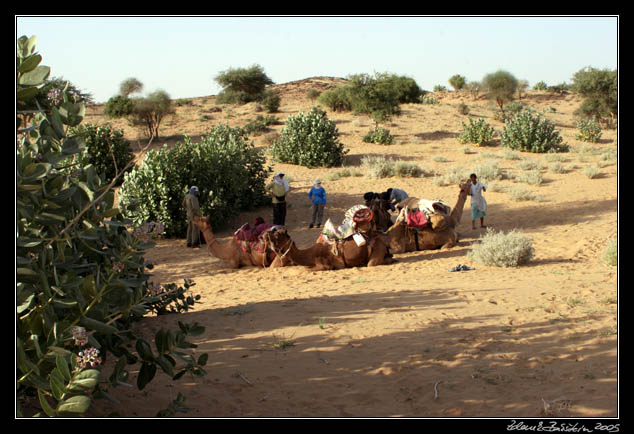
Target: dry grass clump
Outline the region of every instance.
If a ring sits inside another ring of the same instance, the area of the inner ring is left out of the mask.
[[[608,244],[603,253],[603,259],[605,264],[609,266],[616,266],[618,263],[618,241],[615,239],[611,239]]]
[[[485,235],[481,237],[480,242],[474,245],[472,249],[468,254],[469,258],[484,265],[503,267],[515,267],[526,263],[534,257],[534,249],[532,245],[532,240],[517,230],[513,230],[507,233],[499,232],[489,229]]]
[[[366,170],[366,176],[375,179],[398,176],[399,177],[420,177],[425,175],[425,171],[418,166],[417,164],[393,159],[380,156],[368,156],[362,158],[361,163],[362,167]]]

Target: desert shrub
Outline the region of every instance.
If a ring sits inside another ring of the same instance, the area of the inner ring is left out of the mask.
[[[477,174],[478,178],[488,181],[499,180],[504,179],[505,175],[502,169],[500,168],[495,160],[487,160],[480,164],[476,165],[472,167],[471,172]]]
[[[344,169],[339,170],[329,175],[327,179],[331,181],[334,181],[342,178],[349,177],[358,177],[363,175],[360,172],[356,170],[352,170],[348,168],[344,168]]]
[[[430,105],[439,104],[439,102],[434,98],[430,95],[424,94],[426,95],[422,95],[419,99],[419,101],[421,104]]]
[[[109,183],[119,174],[134,157],[130,145],[129,141],[124,138],[122,129],[113,129],[110,124],[98,125],[87,123],[89,124],[81,124],[71,131],[73,135],[81,136],[86,146],[82,152],[80,160],[85,165],[91,164],[95,167],[96,171],[104,176],[105,182]],[[122,176],[116,184],[120,184],[123,180]]]
[[[264,107],[269,113],[276,113],[280,107],[281,99],[279,94],[271,90],[267,89],[261,95],[258,100]]]
[[[482,89],[482,85],[480,82],[476,81],[471,81],[467,83],[466,83],[465,87],[467,91],[471,94],[472,98],[475,100],[478,98],[479,94]]]
[[[488,74],[483,78],[482,85],[487,91],[490,99],[495,101],[500,110],[504,113],[504,105],[508,102],[512,101],[518,86],[518,80],[513,75],[506,71],[500,70],[496,72]]]
[[[343,144],[338,141],[339,133],[334,122],[328,119],[323,111],[313,107],[308,113],[301,112],[294,116],[289,117],[279,139],[271,147],[271,152],[275,161],[311,167],[322,166],[330,167],[340,165],[346,152]]]
[[[93,165],[84,165],[78,157],[82,147],[82,138],[71,131],[82,122],[85,109],[83,103],[73,103],[64,95],[57,105],[37,113],[27,135],[19,135],[16,145],[16,416],[78,417],[85,413],[97,398],[109,397],[109,388],[128,384],[128,369],[138,371],[136,386],[141,390],[153,379],[158,368],[175,380],[187,372],[199,376],[204,375],[205,358],[194,359],[187,349],[197,347],[186,341],[187,337],[202,332],[202,327],[183,324],[180,332],[161,330],[155,337],[153,346],[139,335],[134,323],[141,320],[155,300],[149,295],[147,270],[151,268],[143,256],[153,244],[147,230],[134,231],[115,205],[114,183],[106,184]],[[18,39],[17,62],[17,91],[18,107],[32,105],[39,96],[34,90],[43,84],[42,70],[38,71],[41,56],[34,53],[35,37]],[[106,373],[102,362],[111,358],[112,372]],[[177,368],[174,356],[182,361]]]
[[[268,131],[268,126],[273,125],[278,123],[277,119],[273,116],[266,116],[258,115],[255,119],[247,123],[243,128],[244,132],[248,135],[256,135],[256,136]]]
[[[470,111],[468,106],[463,102],[461,102],[458,106],[458,112],[463,115],[467,115],[469,112]]]
[[[498,232],[488,229],[486,234],[482,236],[479,242],[474,245],[468,255],[469,258],[484,265],[502,267],[515,267],[526,263],[534,257],[534,249],[532,245],[532,240],[516,230],[511,231],[507,233]]]
[[[419,177],[424,175],[424,170],[414,163],[411,163],[381,156],[367,156],[362,158],[361,163],[362,167],[366,170],[366,177],[376,179],[398,176],[401,177]]]
[[[618,75],[617,70],[609,70],[605,69],[601,70],[595,68],[587,67],[574,74],[572,88],[580,94],[584,99],[579,111],[580,114],[597,119],[608,118],[615,118],[618,114]]]
[[[319,90],[312,88],[308,90],[306,96],[312,101],[316,100],[321,94],[321,93]]]
[[[433,89],[434,92],[445,92],[447,90],[445,86],[441,85],[435,85]]]
[[[123,118],[128,116],[132,114],[134,110],[134,101],[126,96],[116,95],[118,96],[111,97],[107,102],[104,109],[104,114],[108,117],[112,119]]]
[[[594,179],[600,176],[601,173],[598,167],[594,166],[588,166],[583,169],[583,173],[586,177],[590,179]]]
[[[603,253],[603,260],[606,265],[611,266],[618,266],[618,239],[610,239]]]
[[[560,152],[564,151],[568,148],[562,144],[563,140],[558,131],[556,131],[554,123],[529,110],[523,110],[512,119],[506,123],[501,135],[501,145],[516,150],[539,153],[552,152]]]
[[[458,74],[456,74],[449,78],[448,82],[454,89],[454,90],[458,91],[464,88],[466,83],[466,79],[465,77]]]
[[[468,118],[469,123],[468,125],[462,122],[463,130],[459,138],[460,143],[472,143],[480,146],[491,142],[491,141],[495,135],[495,130],[482,118],[475,121],[471,118]]]
[[[131,124],[145,128],[147,134],[150,139],[158,138],[160,125],[164,118],[169,115],[174,113],[169,94],[163,90],[157,90],[144,97],[133,98],[134,108],[129,117]]]
[[[538,81],[533,87],[533,89],[539,91],[543,91],[547,90],[548,86],[547,85],[544,81]]]
[[[506,105],[504,111],[496,111],[494,115],[494,119],[505,123],[507,122],[518,114],[525,109],[529,110],[531,109],[519,102],[512,101]]]
[[[352,104],[349,92],[349,88],[346,86],[339,86],[337,87],[326,91],[320,94],[318,98],[319,103],[324,105],[332,111],[338,112],[345,111],[352,111]]]
[[[586,142],[597,143],[600,139],[602,135],[602,131],[600,125],[596,120],[592,119],[583,119],[578,121],[577,126],[578,132],[576,136],[577,139]]]
[[[223,89],[218,96],[222,102],[218,101],[220,103],[244,103],[257,100],[261,97],[267,85],[274,84],[272,80],[265,74],[263,68],[259,65],[253,65],[248,68],[229,68],[228,70],[220,72],[214,79]]]
[[[410,103],[418,103],[420,98],[425,92],[421,89],[413,78],[391,74],[383,73],[385,74],[377,74],[377,80],[384,83],[396,93],[396,97],[399,103],[403,104]]]
[[[543,184],[543,176],[540,170],[529,170],[527,171],[523,171],[516,177],[516,181],[519,182],[537,186]]]
[[[184,196],[193,184],[199,187],[199,201],[202,214],[210,217],[213,227],[221,226],[240,212],[268,202],[264,188],[270,169],[265,166],[265,156],[246,140],[246,135],[242,129],[218,124],[202,136],[199,143],[193,143],[189,137],[175,145],[150,151],[139,165],[126,175],[120,191],[120,200],[126,216],[135,222],[152,221],[162,221],[166,235],[181,237],[185,235],[187,224],[181,204]]]
[[[363,138],[363,142],[369,143],[380,144],[392,144],[395,137],[390,134],[390,130],[378,126],[373,130],[369,131]]]

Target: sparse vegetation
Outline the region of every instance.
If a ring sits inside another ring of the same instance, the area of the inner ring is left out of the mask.
[[[567,146],[563,144],[563,139],[555,127],[554,123],[529,110],[523,110],[506,124],[501,135],[501,145],[516,150],[540,153],[551,152],[561,152],[567,149]]]
[[[489,266],[506,267],[515,267],[528,263],[533,257],[535,252],[532,244],[532,240],[519,231],[514,230],[507,233],[497,232],[489,229],[485,235],[481,237],[480,241],[473,246],[472,250],[468,253],[468,257],[476,262]]]
[[[471,118],[468,118],[468,125],[463,122],[462,123],[463,130],[459,139],[461,143],[471,143],[480,146],[489,144],[495,135],[495,131],[482,117],[475,121]]]

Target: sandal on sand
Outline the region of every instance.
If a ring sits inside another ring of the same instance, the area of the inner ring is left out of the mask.
[[[465,265],[460,264],[456,266],[449,269],[448,272],[465,271],[473,270],[475,269],[466,265]]]

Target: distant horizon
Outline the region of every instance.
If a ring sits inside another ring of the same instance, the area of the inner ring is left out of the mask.
[[[487,74],[501,69],[510,72],[519,80],[527,80],[531,89],[540,80],[552,85],[570,82],[576,72],[586,67],[614,70],[618,69],[619,47],[619,16],[577,16],[527,17],[419,16],[320,17],[302,16],[291,17],[239,16],[16,16],[15,27],[16,37],[37,35],[36,51],[43,57],[42,63],[51,67],[51,77],[62,77],[93,97],[95,103],[103,103],[118,93],[121,82],[132,76],[144,84],[144,94],[160,89],[166,91],[172,99],[191,98],[216,95],[223,89],[213,79],[221,72],[233,68],[245,68],[257,64],[276,85],[318,77],[346,78],[355,74],[391,73],[413,78],[421,88],[430,91],[438,84],[452,90],[448,82],[451,75],[460,74],[470,81],[479,81]]]

